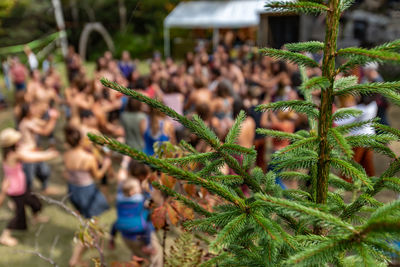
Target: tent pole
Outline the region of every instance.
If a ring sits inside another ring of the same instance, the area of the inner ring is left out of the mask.
[[[213,48],[215,51],[217,47],[219,42],[219,29],[217,28],[213,28]]]
[[[170,42],[169,29],[168,27],[164,27],[164,55],[165,57],[169,57],[170,55]]]

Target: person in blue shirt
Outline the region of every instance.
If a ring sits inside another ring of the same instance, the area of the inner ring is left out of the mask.
[[[157,238],[154,231],[154,228],[150,219],[150,211],[149,207],[153,197],[153,189],[147,178],[151,172],[148,166],[135,160],[132,160],[128,157],[124,157],[118,176],[118,186],[116,202],[117,218],[111,229],[111,235],[110,246],[112,250],[115,246],[115,238],[118,232],[120,232],[125,243],[135,257],[139,257],[149,262],[154,266],[163,266],[158,263],[162,261],[162,255]],[[160,201],[155,200],[156,203]]]
[[[132,73],[135,69],[135,66],[133,62],[131,61],[130,54],[128,51],[123,51],[122,54],[121,61],[118,62],[118,66],[122,74],[126,79],[130,80],[131,78]]]

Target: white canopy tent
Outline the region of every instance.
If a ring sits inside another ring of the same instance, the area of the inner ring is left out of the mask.
[[[214,45],[219,41],[218,33],[220,28],[244,28],[259,25],[260,19],[259,13],[273,12],[273,10],[266,10],[265,5],[269,0],[235,0],[231,1],[202,1],[182,2],[164,19],[164,52],[166,56],[170,56],[170,47],[169,28],[183,28],[214,29],[213,41]]]

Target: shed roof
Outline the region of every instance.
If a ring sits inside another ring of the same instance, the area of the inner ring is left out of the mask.
[[[182,2],[168,15],[164,21],[164,26],[167,28],[177,27],[178,28],[241,28],[259,25],[259,13],[274,12],[273,10],[269,10],[264,7],[269,0],[235,0],[233,1],[200,1]]]

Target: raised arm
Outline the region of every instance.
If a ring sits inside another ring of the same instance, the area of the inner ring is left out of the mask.
[[[93,157],[92,156],[89,160],[88,165],[89,163],[89,169],[94,178],[98,180],[104,177],[105,173],[107,172],[111,165],[111,159],[107,157],[104,158],[101,168],[99,169],[96,159]]]

